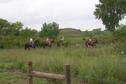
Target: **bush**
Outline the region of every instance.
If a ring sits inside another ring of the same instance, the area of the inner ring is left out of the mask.
[[[121,54],[122,55],[126,54],[126,45],[125,47],[126,41],[123,42],[118,42],[114,44],[114,48],[117,53],[117,54]]]
[[[116,41],[125,41],[126,39],[126,25],[122,25],[124,26],[120,26],[114,33],[114,37]]]
[[[1,38],[0,43],[0,47],[1,49],[6,48],[10,48],[19,47],[23,47],[23,45],[27,42],[25,38],[21,37],[17,37],[9,36],[0,36],[0,40]]]
[[[126,25],[122,25],[124,26],[120,26],[114,33],[114,37],[115,43],[114,49],[115,49],[117,53],[121,54],[125,54],[126,52],[126,46],[125,48],[126,40]]]
[[[64,47],[67,47],[71,45],[71,42],[69,41],[64,41],[63,44]]]

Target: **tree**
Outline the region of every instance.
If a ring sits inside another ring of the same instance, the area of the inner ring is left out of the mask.
[[[114,31],[117,26],[119,26],[119,21],[123,19],[125,14],[124,10],[125,12],[124,5],[122,7],[121,4],[125,4],[126,6],[126,1],[124,0],[100,0],[100,3],[96,5],[96,8],[94,14],[95,15],[97,19],[101,19],[107,30],[112,31]]]
[[[37,37],[38,32],[36,30],[28,28],[24,28],[26,29],[22,29],[20,32],[20,36],[27,38],[33,37],[31,38],[36,37]]]
[[[23,24],[21,22],[17,21],[17,22],[11,24],[11,26],[9,30],[10,30],[12,36],[13,35],[18,36],[20,32],[23,27]]]
[[[4,19],[0,19],[0,35],[6,35],[7,33],[8,28],[10,27],[10,23],[6,20]]]
[[[47,24],[48,23],[44,23],[42,29],[41,27],[40,36],[43,37],[47,38],[47,37],[53,40],[55,40],[59,34],[59,25],[55,22],[54,22]]]
[[[23,24],[22,23],[18,21],[14,23],[11,23],[4,19],[0,19],[0,35],[9,35],[18,36],[20,31],[23,27]]]

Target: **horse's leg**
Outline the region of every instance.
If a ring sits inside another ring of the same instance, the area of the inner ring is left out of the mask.
[[[28,46],[28,50],[30,50],[30,46]]]
[[[25,44],[24,49],[26,50],[27,49]]]
[[[35,50],[36,47],[34,43],[33,47]]]
[[[46,47],[43,43],[43,48],[45,48]]]
[[[29,47],[29,46],[25,44],[25,49],[26,51]]]

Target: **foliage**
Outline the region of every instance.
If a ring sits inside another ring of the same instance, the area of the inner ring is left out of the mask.
[[[126,0],[118,0],[118,4],[120,5],[121,11],[125,13],[126,15],[126,7],[125,9],[126,4]]]
[[[126,45],[126,25],[122,25],[113,33],[115,41],[115,48],[116,52],[121,53],[122,52],[126,53],[125,49],[126,51],[125,43]]]
[[[20,33],[20,36],[23,37],[27,38],[30,37],[28,38],[33,37],[38,37],[38,32],[36,30],[28,28],[24,28],[26,29],[22,29]]]
[[[121,2],[123,1],[119,0],[99,0],[100,2],[100,3],[96,5],[96,8],[94,14],[95,15],[97,19],[101,19],[104,25],[106,26],[107,30],[112,31],[114,31],[117,26],[119,25],[119,21],[123,19],[125,14],[124,10],[125,8],[120,5],[122,5]],[[124,2],[122,3],[126,5],[126,2]]]
[[[10,26],[10,24],[7,20],[3,19],[0,19],[0,36],[1,34],[6,35],[8,32],[7,31]]]
[[[11,33],[9,35],[19,36],[19,34],[22,28],[23,28],[23,24],[21,22],[17,21],[17,22],[11,24],[10,29],[7,30]]]
[[[101,45],[103,46],[102,47],[96,48],[86,48],[78,47],[80,48],[74,47],[62,48],[44,49],[38,49],[30,51],[25,51],[22,49],[5,49],[0,51],[0,69],[1,71],[16,70],[21,70],[21,72],[26,72],[27,66],[26,68],[28,60],[33,62],[33,70],[43,72],[55,73],[60,74],[64,74],[64,69],[63,71],[64,64],[70,64],[71,66],[71,75],[79,78],[78,79],[77,81],[84,80],[91,83],[96,84],[98,84],[102,82],[106,84],[122,84],[118,82],[122,82],[125,81],[126,77],[126,65],[125,67],[126,61],[126,57],[121,55],[116,55],[115,52],[110,45],[106,46]],[[44,81],[40,79],[40,81],[38,84],[42,84],[41,83],[39,83]],[[18,78],[16,82],[23,79]],[[39,80],[34,79],[36,83],[37,82],[39,81]],[[44,84],[48,84],[47,80]],[[73,83],[77,84],[78,83],[72,82]],[[10,81],[10,79],[7,81],[6,82]],[[3,78],[2,75],[1,78]],[[9,84],[14,84],[12,83],[11,83]],[[113,57],[114,54],[114,59]],[[0,81],[1,83],[1,79]]]
[[[120,41],[125,41],[126,39],[126,25],[122,25],[119,27],[118,28],[114,33],[114,35],[116,42],[117,40]]]
[[[0,48],[12,48],[19,47],[23,47],[23,46],[27,41],[27,39],[25,38],[12,36],[0,36],[0,40],[1,38],[0,43]]]
[[[0,19],[0,35],[9,35],[13,36],[11,35],[15,36],[19,36],[19,33],[23,26],[23,24],[22,23],[18,21],[14,23],[11,23],[4,19]]]
[[[4,19],[0,19],[0,48],[8,48],[17,47],[21,47],[22,45],[22,48],[25,43],[26,42],[27,42],[30,37],[34,37],[38,38],[39,37],[38,33],[39,35],[39,32],[33,29],[27,28],[23,29],[23,24],[21,22],[17,21],[13,23],[10,22]]]
[[[48,23],[44,23],[42,28],[41,29],[40,36],[42,37],[46,37],[47,39],[47,37],[53,40],[55,40],[59,34],[59,25],[55,22],[54,22],[47,24]]]

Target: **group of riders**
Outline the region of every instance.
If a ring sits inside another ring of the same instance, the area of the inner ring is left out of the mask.
[[[47,47],[51,47],[53,45],[51,44],[55,42],[54,41],[49,39],[48,36],[45,41],[41,42],[38,40],[33,40],[31,37],[29,40],[25,45],[25,49],[36,48],[34,47],[40,46],[44,48]],[[63,43],[64,39],[64,38],[63,35],[59,41],[57,41],[57,46],[59,46]]]
[[[40,44],[39,40],[32,41],[34,40],[31,38],[30,38],[28,43],[26,44],[25,45],[25,49],[35,48],[36,46],[40,46],[41,43],[41,45],[44,49],[46,46],[51,47],[51,46],[53,42],[54,41],[49,40],[48,36],[46,39],[46,41],[41,42]],[[95,46],[98,42],[98,41],[93,39],[91,35],[90,38],[89,36],[85,43],[86,47],[91,47]],[[59,41],[57,41],[57,46],[61,46],[64,41],[64,37],[63,35]]]

